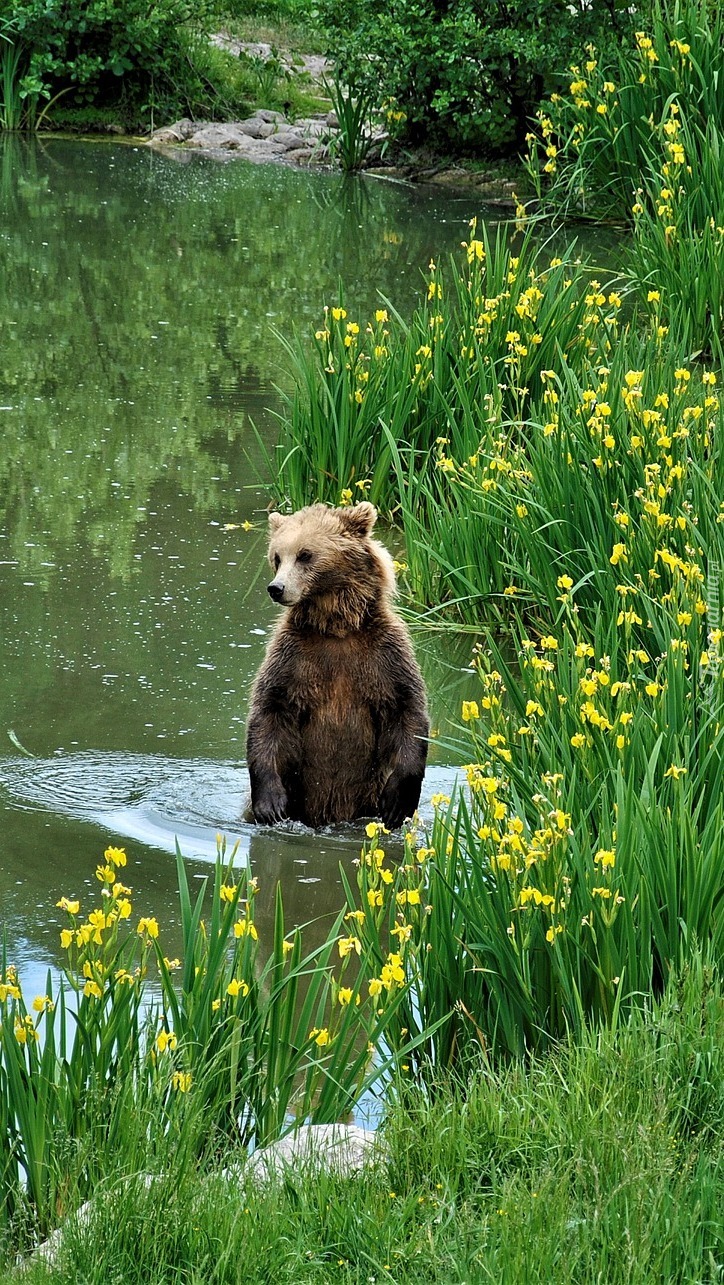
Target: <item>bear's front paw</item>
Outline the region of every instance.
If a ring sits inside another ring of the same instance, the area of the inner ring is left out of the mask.
[[[273,791],[267,791],[257,799],[253,800],[252,807],[254,819],[259,825],[273,825],[287,818],[287,810],[288,802],[286,793],[281,786]]]
[[[410,776],[399,776],[394,772],[385,785],[380,798],[380,812],[384,826],[390,830],[398,828],[406,818],[413,815],[418,804],[421,790],[421,779],[418,775]]]

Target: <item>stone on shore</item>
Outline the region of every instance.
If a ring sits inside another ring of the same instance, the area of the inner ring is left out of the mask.
[[[324,164],[330,161],[330,145],[337,131],[326,116],[310,117],[291,122],[282,113],[260,108],[246,120],[225,123],[195,122],[185,119],[154,131],[149,140],[152,147],[173,149],[172,154],[180,156],[181,152],[195,151],[220,159],[228,159],[231,155],[262,163],[273,161],[297,165]]]

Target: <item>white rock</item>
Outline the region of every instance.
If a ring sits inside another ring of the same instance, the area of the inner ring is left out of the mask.
[[[282,1177],[288,1172],[304,1172],[324,1170],[343,1176],[349,1176],[359,1172],[364,1166],[380,1158],[381,1149],[375,1133],[353,1125],[335,1124],[302,1126],[294,1132],[254,1153],[242,1172],[261,1183]]]

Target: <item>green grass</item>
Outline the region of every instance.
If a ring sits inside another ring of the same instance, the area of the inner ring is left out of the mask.
[[[306,54],[325,54],[325,45],[318,28],[310,16],[310,6],[303,0],[299,3],[280,0],[278,4],[268,3],[246,7],[245,13],[231,12],[220,20],[219,26],[231,36],[244,42],[269,44],[297,55]]]
[[[383,1124],[388,1156],[380,1167],[353,1179],[293,1174],[278,1187],[258,1189],[218,1177],[218,1165],[200,1170],[170,1156],[168,1169],[149,1190],[113,1165],[97,1193],[90,1223],[69,1231],[56,1269],[33,1268],[22,1276],[31,1285],[84,1281],[85,1285],[196,1282],[206,1285],[274,1281],[315,1285],[330,1281],[368,1285],[370,1279],[402,1285],[468,1285],[486,1282],[569,1282],[646,1285],[653,1281],[712,1282],[720,1280],[724,1249],[721,1210],[724,1193],[722,1040],[724,1013],[719,983],[696,961],[659,1004],[612,1031],[583,1031],[577,1043],[564,1044],[547,1058],[495,1069],[480,1063],[463,1084],[440,1079],[430,1092],[400,1084]]]
[[[364,87],[346,86],[338,77],[325,81],[324,88],[328,95],[339,124],[339,133],[335,141],[335,155],[345,173],[353,173],[361,168],[373,145],[372,123],[375,106],[373,95]]]

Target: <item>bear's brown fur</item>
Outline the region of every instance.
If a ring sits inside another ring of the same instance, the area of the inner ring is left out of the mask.
[[[425,767],[429,726],[424,686],[407,631],[389,604],[395,588],[393,564],[387,549],[369,536],[377,516],[374,507],[365,501],[345,510],[315,504],[288,516],[270,514],[269,559],[276,573],[268,588],[272,597],[286,608],[272,638],[252,691],[247,743],[253,817],[260,824],[272,824],[287,818],[317,826],[378,815],[389,828],[397,827],[417,806]]]

